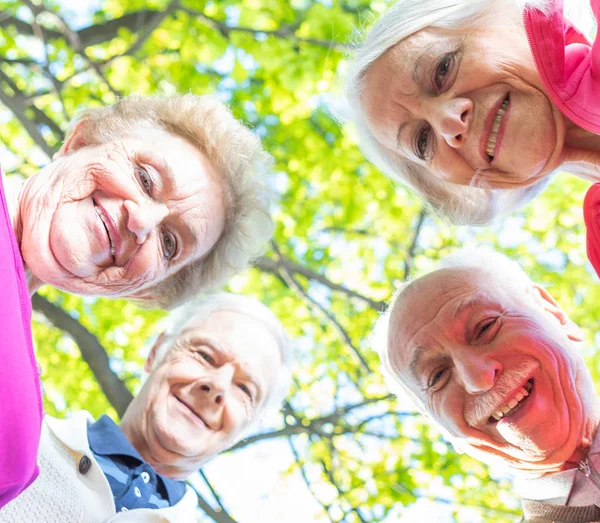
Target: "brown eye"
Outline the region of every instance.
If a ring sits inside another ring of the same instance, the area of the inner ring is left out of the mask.
[[[426,160],[428,156],[429,144],[429,140],[431,132],[431,128],[427,123],[419,130],[416,137],[415,150],[416,156],[422,160]]]
[[[240,383],[238,386],[247,396],[251,398],[252,396],[252,395],[248,387],[244,384]]]
[[[213,363],[214,365],[214,359],[207,353],[203,351],[198,351],[199,354],[201,358],[205,360],[208,363],[212,365]]]
[[[479,323],[476,328],[475,333],[476,339],[480,339],[490,334],[497,323],[498,317],[493,318],[488,318]]]
[[[150,175],[146,169],[140,166],[136,167],[136,174],[143,189],[150,197],[153,192],[153,183],[152,179]]]
[[[442,90],[444,81],[451,71],[452,66],[454,61],[454,53],[448,53],[442,57],[438,64],[435,71],[434,80],[434,85],[438,91]]]
[[[429,388],[433,388],[437,384],[443,379],[445,374],[448,372],[448,368],[441,368],[437,370],[432,374],[432,375],[429,382]]]
[[[177,242],[175,237],[171,232],[166,232],[162,234],[163,253],[164,257],[169,260],[173,257],[177,249]]]

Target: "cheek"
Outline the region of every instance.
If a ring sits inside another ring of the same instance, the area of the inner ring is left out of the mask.
[[[160,255],[158,246],[155,240],[147,240],[138,250],[126,270],[126,278],[133,283],[134,281],[138,289],[141,286],[160,282],[166,275],[166,269]]]
[[[452,149],[442,137],[438,137],[437,153],[431,167],[433,173],[440,179],[446,182],[465,186],[470,184],[474,174],[474,170],[456,151]]]
[[[237,396],[237,391],[233,391],[229,399],[229,404],[226,413],[224,428],[230,438],[235,439],[249,424],[251,420],[252,412],[241,398]]]

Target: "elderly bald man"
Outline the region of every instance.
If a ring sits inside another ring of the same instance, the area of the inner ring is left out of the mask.
[[[61,420],[45,416],[38,462],[41,474],[30,487],[0,511],[0,523],[150,522],[196,522],[196,494],[183,481],[213,457],[238,442],[260,423],[263,417],[279,407],[288,389],[291,361],[290,343],[279,321],[265,306],[253,299],[229,294],[218,294],[193,301],[169,317],[169,326],[152,347],[144,368],[150,373],[139,394],[130,404],[118,426],[106,415],[96,421],[86,412],[78,412],[71,419]]]
[[[444,261],[439,269],[410,283],[401,289],[376,327],[374,340],[380,354],[383,370],[391,381],[411,397],[419,409],[447,434],[457,449],[491,465],[505,465],[520,478],[515,486],[522,499],[525,516],[532,522],[600,522],[600,440],[596,435],[600,420],[600,405],[591,376],[581,355],[582,333],[545,289],[528,278],[518,264],[497,253],[483,250],[463,250]]]

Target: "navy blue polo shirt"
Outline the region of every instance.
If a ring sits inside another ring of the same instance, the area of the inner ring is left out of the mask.
[[[113,495],[117,512],[143,508],[156,509],[172,506],[178,503],[184,496],[186,489],[186,484],[182,481],[176,481],[156,473],[151,465],[144,460],[116,424],[108,416],[104,415],[94,423],[88,426],[88,439],[91,450],[107,479]]]

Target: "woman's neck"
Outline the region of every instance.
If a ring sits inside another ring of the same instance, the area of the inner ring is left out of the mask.
[[[600,182],[600,135],[594,134],[579,127],[572,123],[567,128],[564,142],[565,158],[563,165],[563,169],[595,183]]]
[[[11,223],[19,248],[21,247],[22,231],[21,200],[23,190],[27,182],[24,180],[15,176],[8,177],[3,173],[2,181],[3,185]],[[35,293],[43,284],[27,267],[23,259],[28,288],[31,295]]]

